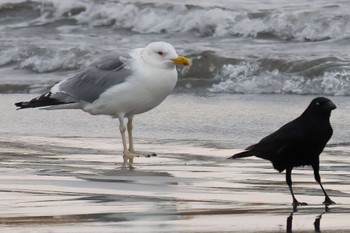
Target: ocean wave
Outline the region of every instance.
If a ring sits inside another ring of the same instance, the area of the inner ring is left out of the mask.
[[[70,48],[66,49],[56,50],[35,46],[28,46],[30,47],[18,48],[12,48],[5,50],[0,51],[0,66],[13,66],[17,69],[26,69],[34,72],[41,73],[45,73],[57,71],[74,70],[79,69],[87,64],[92,61],[91,58],[92,55],[90,50],[77,47]]]
[[[350,62],[331,57],[318,58],[306,60],[275,58],[264,58],[248,59],[223,57],[213,52],[206,51],[187,55],[192,61],[192,65],[188,67],[178,67],[179,71],[179,81],[177,87],[178,91],[225,93],[264,94],[264,93],[287,94],[303,94],[350,95]],[[53,73],[61,71],[75,71],[85,67],[102,55],[88,48],[82,47],[61,48],[61,49],[36,46],[30,46],[28,47],[17,47],[0,51],[0,67],[12,67],[15,69],[22,69],[31,71],[35,73]]]
[[[313,41],[350,38],[350,12],[339,5],[325,9],[321,8],[305,9],[272,9],[263,11],[247,9],[230,9],[214,6],[196,6],[183,4],[157,3],[143,3],[139,2],[127,3],[116,1],[91,1],[77,0],[73,1],[45,0],[41,5],[41,1],[34,1],[11,3],[11,7],[17,4],[26,5],[30,4],[35,15],[41,12],[40,16],[33,20],[31,15],[26,19],[22,17],[22,21],[29,26],[50,23],[65,19],[72,19],[77,24],[92,27],[110,27],[115,30],[124,29],[140,34],[161,33],[190,33],[203,37],[242,37],[265,38],[278,38],[282,40]],[[0,9],[4,9],[5,3]]]
[[[155,40],[163,40],[174,44],[180,54],[190,57],[193,63],[189,68],[178,67],[180,76],[176,90],[193,92],[200,91],[218,93],[282,93],[305,94],[350,95],[349,75],[350,67],[349,57],[346,50],[350,37],[350,13],[341,5],[343,1],[337,1],[326,9],[324,5],[313,4],[310,8],[300,7],[278,6],[270,9],[229,7],[213,5],[212,0],[196,1],[197,5],[189,4],[179,4],[180,0],[145,3],[150,1],[136,0],[131,2],[114,0],[100,1],[78,0],[67,1],[57,0],[0,0],[0,12],[3,17],[0,20],[1,41],[0,50],[0,68],[8,70],[12,68],[31,72],[45,78],[50,73],[69,73],[60,71],[80,70],[103,55],[110,53],[121,53]],[[200,1],[209,3],[200,5]],[[240,0],[238,5],[245,5]],[[307,41],[318,41],[311,44]]]
[[[247,62],[242,62],[238,64],[230,64],[224,65],[220,71],[214,77],[218,82],[213,84],[208,90],[209,92],[216,93],[224,93],[257,94],[292,94],[305,95],[309,94],[326,95],[335,95],[350,96],[350,71],[349,69],[318,72],[313,75],[305,76],[305,71],[292,73],[284,72],[277,69],[269,70],[263,69],[260,63],[256,62],[251,63]],[[323,74],[316,75],[316,74],[321,73]],[[307,65],[309,62],[305,62]]]
[[[318,41],[320,40],[350,38],[350,16],[349,12],[343,12],[339,14],[340,9],[329,9],[325,11],[320,10],[316,11],[286,11],[276,10],[265,12],[251,12],[244,10],[235,10],[216,7],[205,8],[178,4],[174,5],[166,4],[141,4],[112,3],[108,4],[89,5],[85,7],[87,9],[74,17],[80,24],[87,24],[91,26],[111,26],[115,28],[127,29],[139,33],[186,33],[191,32],[199,36],[226,37],[275,37],[286,40]]]

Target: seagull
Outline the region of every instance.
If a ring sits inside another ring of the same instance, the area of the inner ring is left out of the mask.
[[[179,56],[171,44],[164,42],[153,42],[143,48],[134,49],[125,55],[108,55],[101,58],[73,76],[63,80],[52,87],[50,91],[39,96],[29,101],[14,103],[19,109],[34,108],[38,108],[50,110],[59,109],[80,109],[92,115],[108,115],[119,120],[119,128],[122,140],[123,148],[123,167],[128,166],[132,169],[134,157],[142,153],[135,151],[133,140],[133,120],[134,116],[148,111],[159,105],[173,90],[177,82],[178,76],[176,65],[181,65],[186,66],[190,65],[190,60],[183,56]],[[128,132],[128,139],[129,146],[127,146],[126,135],[126,129]],[[126,117],[128,120],[126,128],[124,122]]]

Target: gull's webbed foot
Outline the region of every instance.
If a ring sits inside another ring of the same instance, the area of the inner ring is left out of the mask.
[[[123,152],[123,163],[122,167],[124,168],[128,166],[130,169],[134,169],[133,164],[134,157],[138,157],[142,156],[150,158],[149,157],[157,156],[158,155],[152,152],[148,152],[130,151],[128,150]]]
[[[122,167],[124,168],[128,165],[129,168],[131,169],[135,168],[133,166],[133,160],[136,155],[137,157],[137,154],[129,151],[124,151],[123,154],[123,163]]]
[[[148,158],[150,157],[157,156],[157,154],[153,152],[151,152],[137,151],[131,150],[131,153],[136,154],[137,157],[143,156]]]

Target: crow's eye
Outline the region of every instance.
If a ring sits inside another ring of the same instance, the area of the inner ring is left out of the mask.
[[[156,53],[160,56],[163,56],[165,54],[161,51],[159,51]]]
[[[322,105],[319,103],[321,102],[319,102],[314,103],[318,106]]]

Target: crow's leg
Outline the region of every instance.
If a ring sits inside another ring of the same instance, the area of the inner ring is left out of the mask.
[[[316,181],[317,181],[321,188],[325,196],[325,201],[322,203],[326,205],[337,204],[333,201],[332,201],[328,195],[323,187],[319,173],[319,164],[314,164],[316,165],[312,165],[314,172],[314,176]]]
[[[293,201],[292,205],[294,206],[307,205],[307,203],[303,202],[299,202],[295,197],[292,187],[292,183],[291,176],[292,168],[287,168],[286,171],[286,183],[287,183],[293,199]]]

